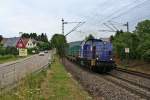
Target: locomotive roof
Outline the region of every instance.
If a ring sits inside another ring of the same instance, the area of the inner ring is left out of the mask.
[[[84,45],[86,42],[91,41],[97,41],[102,42],[104,40],[98,39],[87,39],[89,40],[85,40],[81,42],[81,45]]]
[[[91,41],[98,41],[102,42],[102,40],[100,39],[89,39],[84,42]]]

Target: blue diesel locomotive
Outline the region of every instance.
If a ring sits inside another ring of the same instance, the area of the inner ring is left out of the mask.
[[[102,73],[108,72],[115,68],[115,62],[113,60],[112,50],[113,51],[112,43],[100,40],[101,39],[89,39],[85,41],[83,41],[81,42],[79,50],[78,49],[78,52],[76,48],[76,54],[75,52],[73,56],[67,58],[73,58],[74,61],[81,65],[89,68],[94,71]],[[75,51],[71,51],[74,52]]]

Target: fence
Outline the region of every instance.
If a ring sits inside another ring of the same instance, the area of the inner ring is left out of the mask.
[[[36,55],[20,60],[16,61],[16,62],[4,64],[0,65],[0,88],[2,89],[10,86],[13,85],[27,75],[31,73],[39,71],[43,68],[47,67],[49,63],[49,60],[51,60],[51,56],[54,54],[53,51],[50,51],[50,53],[48,53],[43,56]]]

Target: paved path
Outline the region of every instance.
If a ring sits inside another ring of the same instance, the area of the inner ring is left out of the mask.
[[[0,88],[2,88],[12,84],[15,82],[19,81],[22,78],[28,74],[29,74],[40,69],[46,65],[48,64],[49,60],[49,58],[51,58],[52,53],[50,50],[50,52],[44,55],[45,56],[40,56],[37,54],[30,57],[25,58],[20,60],[15,61],[3,64],[0,64]]]

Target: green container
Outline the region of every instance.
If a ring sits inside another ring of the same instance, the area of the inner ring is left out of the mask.
[[[76,42],[72,42],[68,43],[69,47],[67,49],[67,55],[70,56],[75,57],[79,56],[80,48],[81,42],[83,41],[74,41]]]
[[[75,57],[79,56],[80,48],[80,46],[71,46],[73,47],[69,47],[68,50],[68,55],[70,56],[74,56]]]

